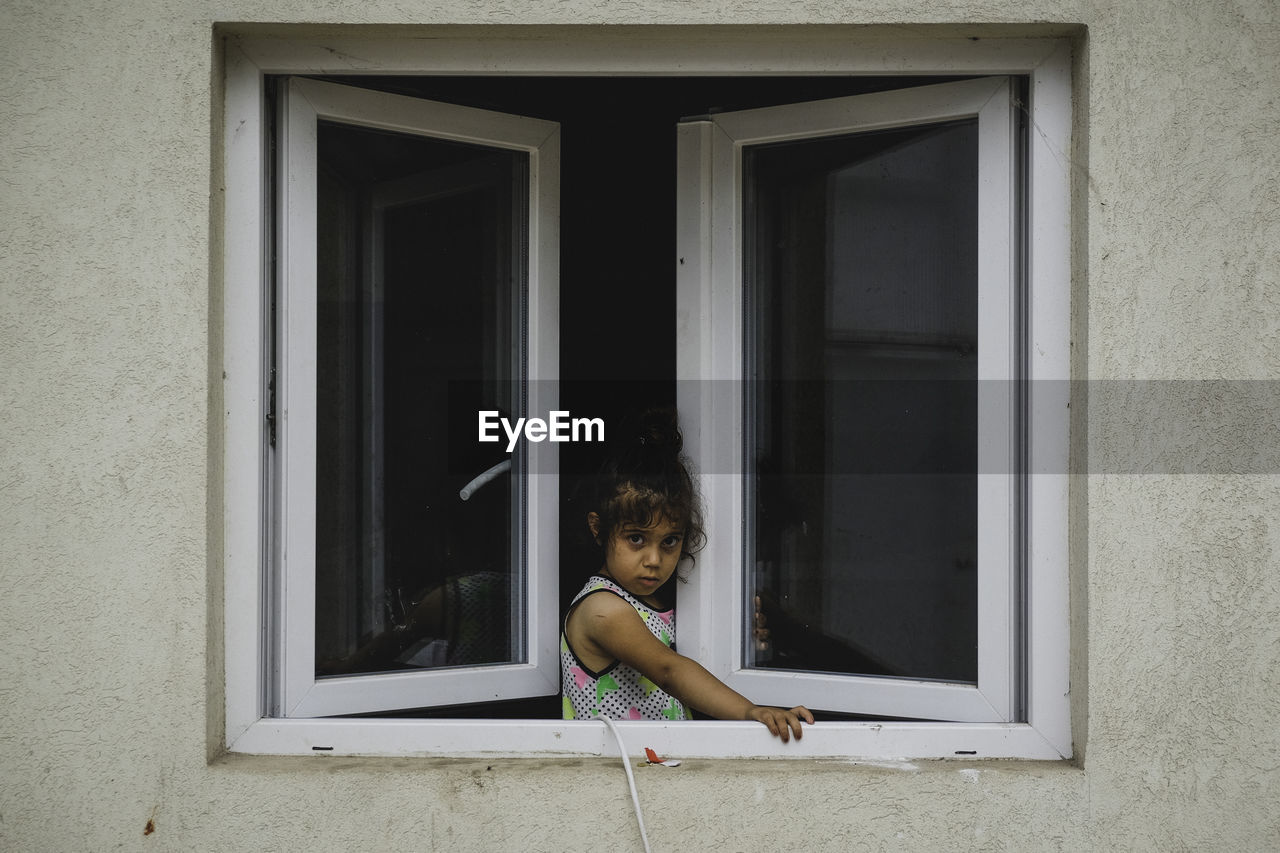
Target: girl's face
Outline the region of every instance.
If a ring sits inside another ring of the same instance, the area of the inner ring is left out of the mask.
[[[618,525],[605,545],[604,568],[611,578],[634,596],[641,599],[649,598],[674,574],[682,552],[685,527],[673,523],[664,516],[660,516],[647,528],[636,523],[624,522]],[[588,523],[594,535],[599,536],[599,515],[589,513]]]

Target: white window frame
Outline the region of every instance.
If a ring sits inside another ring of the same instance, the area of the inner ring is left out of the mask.
[[[316,500],[317,230],[318,122],[324,120],[528,153],[529,229],[558,220],[559,127],[556,123],[299,78],[288,78],[280,88],[279,148],[282,154],[279,187],[278,369],[275,376],[279,434],[275,451],[280,505],[275,542],[278,588],[274,601],[277,671],[275,710],[280,717],[316,717],[420,707],[429,696],[442,706],[558,693],[559,659],[555,635],[558,613],[556,564],[557,513],[551,477],[522,478],[545,492],[523,502],[527,578],[512,590],[524,603],[517,646],[525,660],[515,664],[399,671],[317,679],[315,674]],[[529,238],[528,302],[543,305],[542,322],[527,335],[530,376],[555,378],[557,338],[553,261],[558,249],[545,230]],[[522,447],[520,462],[533,470],[556,471],[556,447],[548,442]],[[530,382],[527,403],[532,412],[553,411],[555,382]]]
[[[1070,379],[1071,46],[1065,39],[942,39],[911,35],[888,42],[872,28],[777,28],[681,30],[637,40],[609,28],[551,28],[523,33],[441,29],[433,38],[370,38],[355,31],[348,37],[298,38],[227,36],[221,174],[225,185],[221,254],[222,492],[223,623],[213,656],[225,669],[225,746],[241,753],[470,756],[618,755],[605,726],[587,721],[519,720],[295,719],[267,717],[271,661],[268,652],[271,498],[267,491],[265,440],[268,286],[264,74],[417,74],[856,75],[1026,75],[1029,92],[1030,147],[1027,166],[1027,376],[1032,381]],[[1028,575],[1025,597],[1027,691],[1025,723],[828,722],[809,728],[803,740],[782,745],[757,724],[726,722],[619,722],[619,727],[633,749],[645,744],[679,757],[918,758],[963,756],[1059,759],[1072,756],[1069,700],[1067,382],[1031,381],[1026,451],[1030,459],[1024,506]],[[726,602],[725,592],[695,579],[681,590],[681,619],[707,624]],[[555,252],[543,257],[545,297],[529,303],[529,329],[555,328]],[[557,505],[557,479],[549,469],[531,470],[529,488],[548,511]],[[682,318],[713,310],[709,293],[697,289],[681,296]],[[531,379],[556,375],[553,346],[541,350]],[[554,221],[538,221],[530,244],[556,246]],[[714,362],[710,373],[678,379],[737,379],[730,366]],[[707,521],[714,535],[728,508],[715,504]],[[692,225],[707,233],[708,211],[702,209]],[[683,265],[706,265],[709,259],[700,254]],[[710,650],[699,646],[681,650],[699,657]]]
[[[893,91],[718,114],[679,126],[679,171],[678,254],[687,261],[679,270],[680,305],[678,351],[678,402],[690,457],[702,473],[710,536],[695,575],[723,598],[713,610],[682,614],[682,640],[695,639],[701,663],[726,683],[761,704],[804,705],[867,715],[976,722],[1011,722],[1016,715],[1017,589],[1018,543],[1014,393],[1018,367],[1016,353],[1016,266],[1015,129],[1010,79],[994,76]],[[746,583],[745,484],[750,476],[721,476],[743,469],[746,355],[741,318],[744,314],[743,151],[751,146],[965,119],[977,118],[978,166],[978,445],[977,449],[978,677],[976,685],[926,680],[811,673],[745,667]],[[695,379],[729,371],[737,381],[712,384]]]

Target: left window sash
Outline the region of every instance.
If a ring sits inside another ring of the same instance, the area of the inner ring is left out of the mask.
[[[477,412],[491,409],[511,418],[555,408],[555,224],[558,187],[558,125],[550,122],[293,77],[278,86],[274,381],[276,438],[268,467],[275,502],[269,578],[271,635],[266,713],[275,717],[309,717],[379,712],[546,695],[557,691],[554,482],[554,446],[530,445],[511,454],[476,440]]]

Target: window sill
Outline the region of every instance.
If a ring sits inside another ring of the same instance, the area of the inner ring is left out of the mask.
[[[955,758],[969,760],[988,758],[1058,761],[1071,757],[1060,752],[1033,725],[987,723],[824,722],[805,729],[804,739],[783,744],[755,722],[690,721],[676,723],[619,721],[618,726],[630,755],[641,756],[645,747],[671,758],[730,758],[888,760]],[[479,758],[511,757],[516,758],[618,756],[616,743],[604,724],[592,721],[331,719],[262,719],[250,725],[230,746],[231,752],[270,755],[322,755]]]

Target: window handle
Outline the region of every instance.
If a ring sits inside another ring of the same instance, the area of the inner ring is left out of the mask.
[[[459,495],[462,501],[467,501],[476,491],[501,474],[510,470],[511,466],[511,459],[506,459],[492,466],[474,478],[460,490]]]

